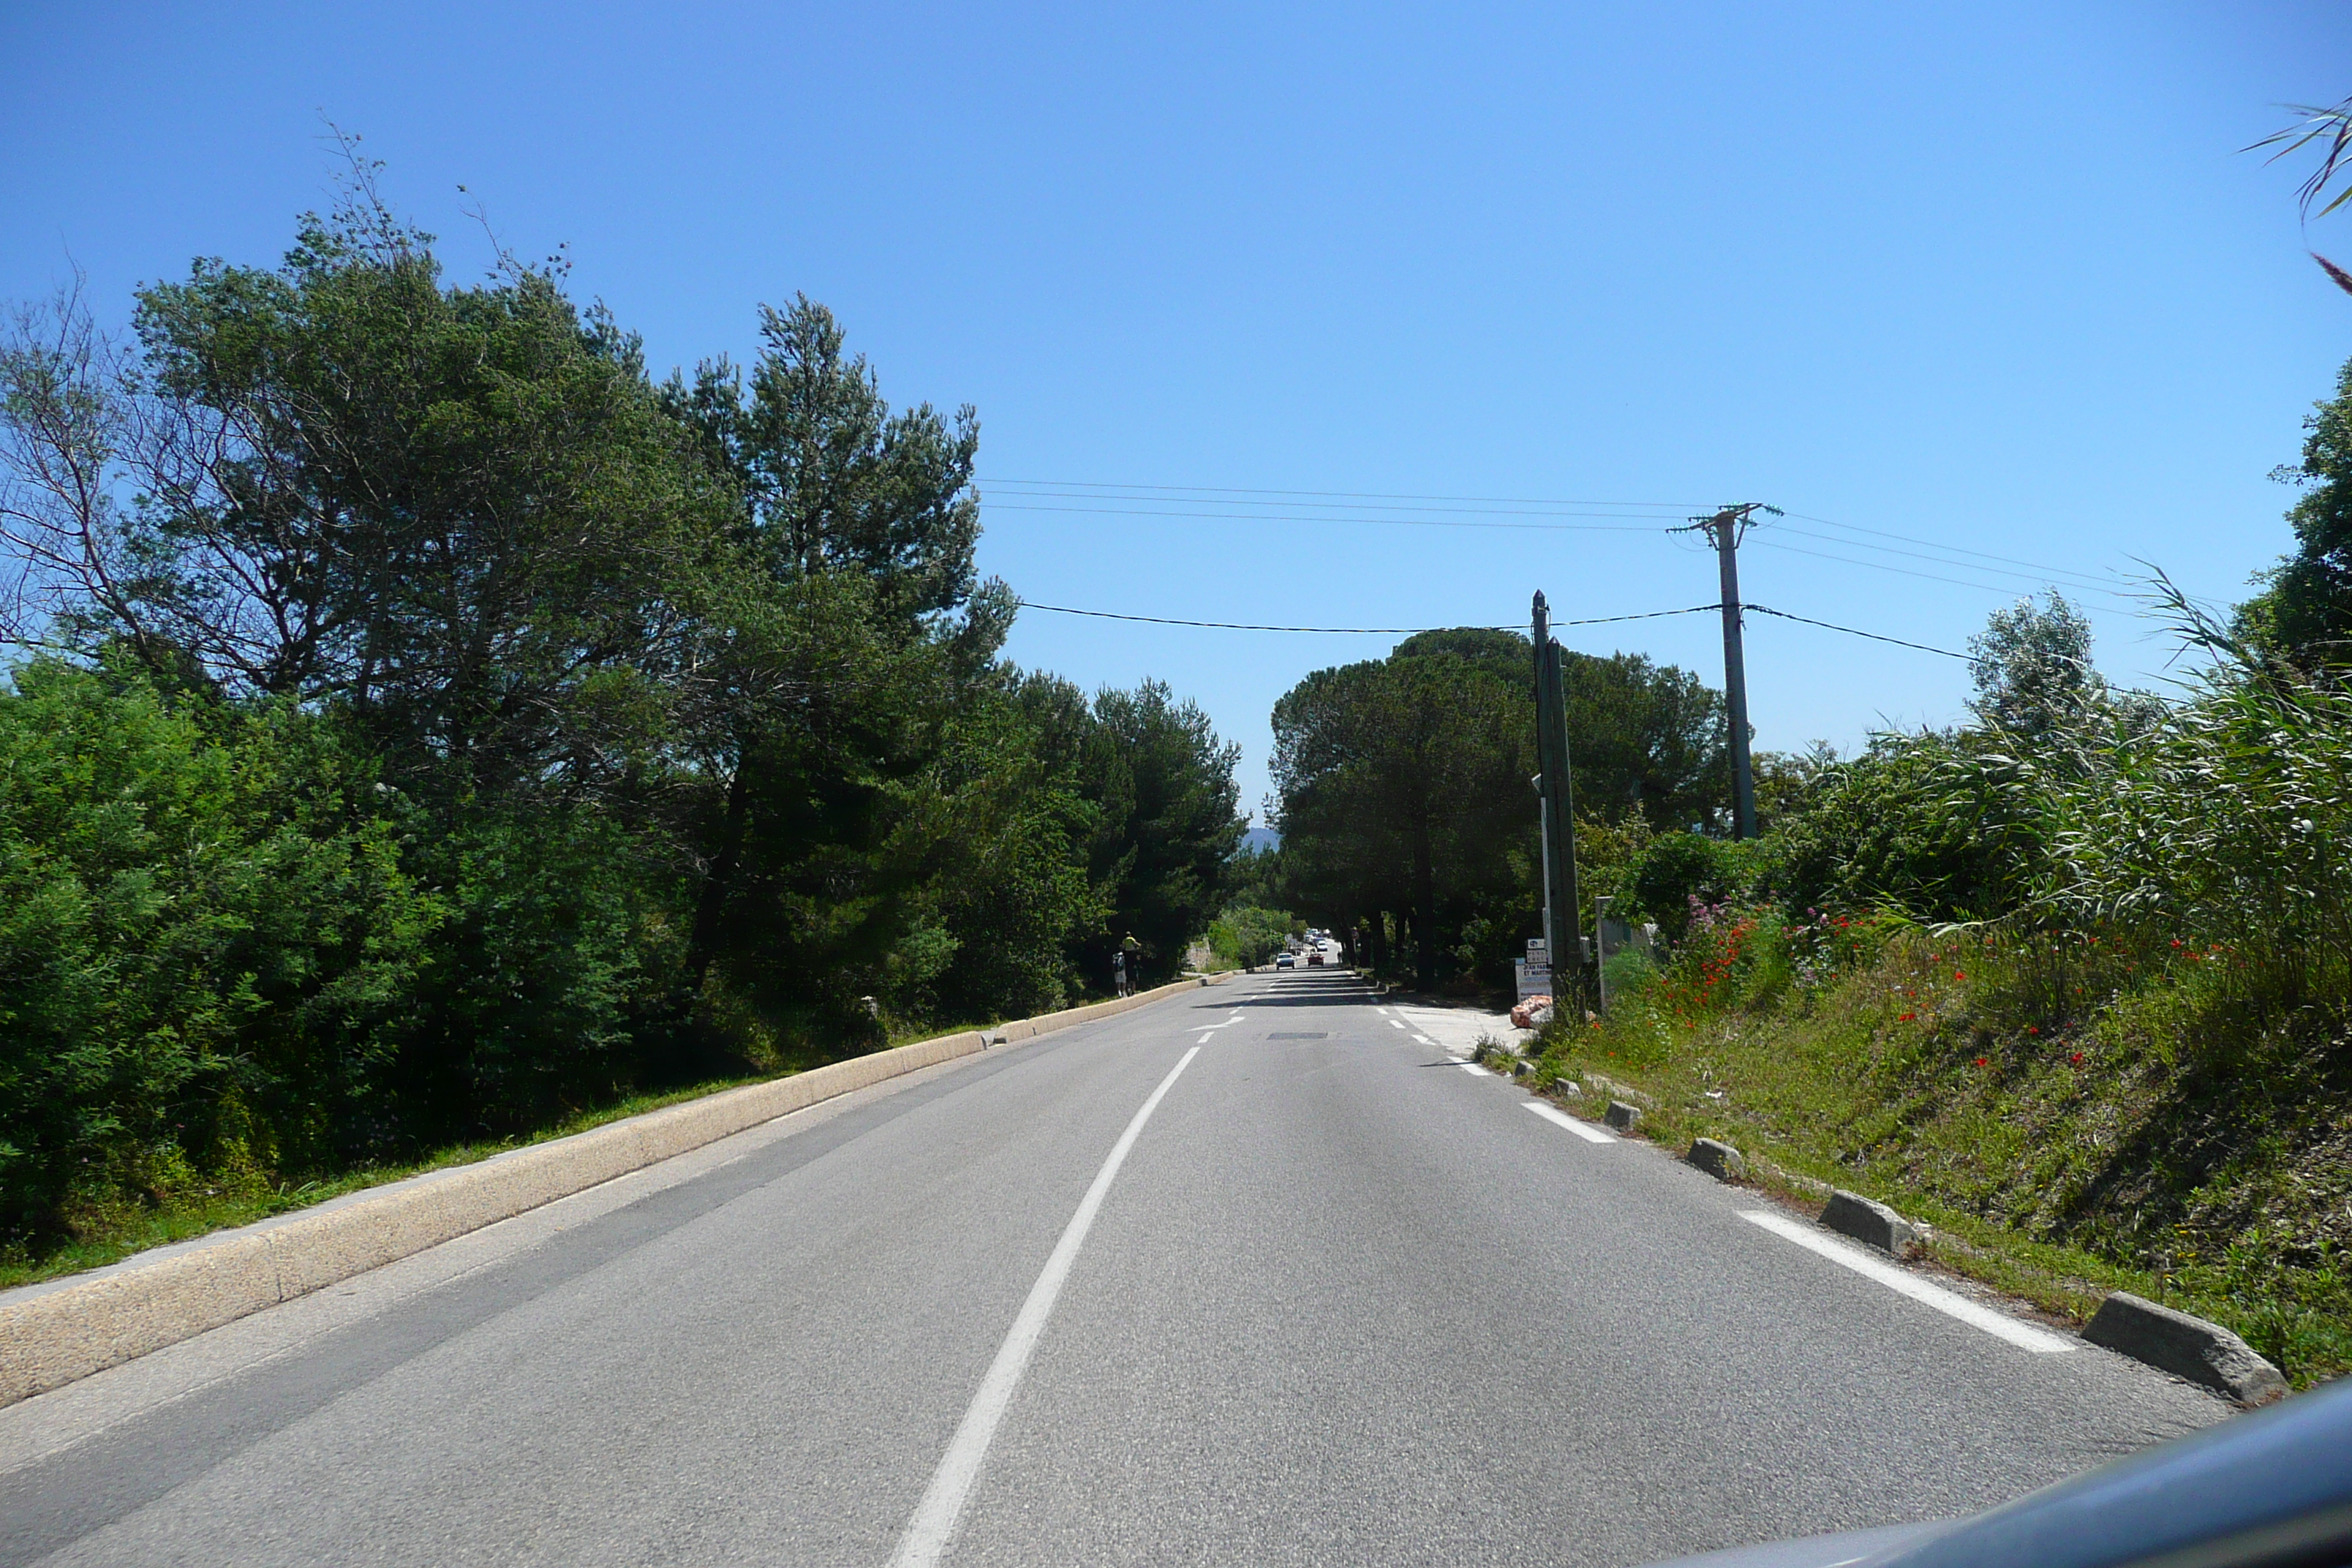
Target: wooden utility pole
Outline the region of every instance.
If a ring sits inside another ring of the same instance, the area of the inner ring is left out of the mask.
[[[1560,646],[1551,637],[1546,597],[1539,590],[1533,597],[1533,640],[1538,711],[1537,739],[1539,773],[1536,784],[1541,802],[1546,948],[1554,978],[1557,1005],[1565,1009],[1582,1005],[1582,943],[1573,846],[1571,773],[1565,718]]]
[[[1757,837],[1747,693],[1744,667],[1742,605],[1737,567],[1737,546],[1753,514],[1760,510],[1780,516],[1779,510],[1757,502],[1725,507],[1710,517],[1693,520],[1693,527],[1708,534],[1717,552],[1725,658],[1726,692],[1733,792],[1733,837],[1745,840]]]

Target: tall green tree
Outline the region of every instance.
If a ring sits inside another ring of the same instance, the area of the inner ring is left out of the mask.
[[[1090,856],[1096,879],[1107,890],[1108,927],[1082,950],[1091,975],[1108,975],[1111,950],[1131,933],[1141,945],[1144,973],[1153,979],[1171,977],[1181,969],[1187,947],[1223,905],[1224,868],[1247,828],[1234,773],[1240,748],[1218,738],[1206,714],[1190,700],[1178,700],[1165,682],[1147,679],[1131,691],[1107,688],[1093,700],[1094,731],[1086,752],[1083,786],[1097,815]]]
[[[2268,574],[2262,592],[2239,609],[2237,628],[2243,638],[2274,657],[2310,669],[2352,665],[2352,362],[2339,373],[2336,396],[2317,405],[2306,422],[2301,463],[2278,474],[2303,491],[2286,515],[2295,535],[2296,549]]]
[[[1351,885],[1364,906],[1403,913],[1412,925],[1416,972],[1423,987],[1435,985],[1441,963],[1440,900],[1475,885],[1501,879],[1505,849],[1532,819],[1529,679],[1514,682],[1482,660],[1448,648],[1412,649],[1409,644],[1390,658],[1315,673],[1282,699],[1275,711],[1274,779],[1280,795],[1286,856],[1297,855],[1329,900]]]

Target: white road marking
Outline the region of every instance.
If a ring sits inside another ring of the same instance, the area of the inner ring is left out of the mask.
[[[1416,1042],[1434,1049],[1441,1048],[1434,1040],[1415,1030],[1411,1036]]]
[[[1407,1026],[1399,1019],[1391,1018],[1389,1020],[1392,1027],[1403,1029]]]
[[[1785,1215],[1760,1211],[1740,1211],[1743,1218],[1900,1293],[2023,1349],[2039,1353],[2065,1352],[2076,1348],[2073,1341],[2025,1323],[1930,1283],[1892,1263],[1875,1259],[1849,1246],[1832,1240],[1811,1226]]]
[[[1493,1076],[1488,1070],[1475,1063],[1466,1061],[1457,1061],[1456,1065],[1465,1071],[1479,1076]]]
[[[1585,1121],[1572,1116],[1549,1104],[1538,1101],[1528,1101],[1525,1109],[1567,1130],[1587,1142],[1598,1144],[1614,1143],[1620,1141],[1615,1135]]]
[[[928,1568],[940,1560],[1004,1413],[1040,1339],[1077,1254],[1116,1175],[1157,1106],[1202,1048],[1192,1047],[1158,1085],[1128,1125],[1091,1184],[1038,1277],[949,1445],[892,1558],[892,1568]]]

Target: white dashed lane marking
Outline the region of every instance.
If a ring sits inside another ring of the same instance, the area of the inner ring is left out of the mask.
[[[1932,1284],[1896,1265],[1867,1256],[1853,1247],[1832,1240],[1813,1227],[1785,1215],[1760,1211],[1741,1211],[1742,1218],[1903,1295],[2028,1351],[2042,1353],[2065,1352],[2076,1348],[2073,1341],[2026,1323]]]
[[[1538,1101],[1528,1101],[1525,1109],[1563,1128],[1589,1142],[1599,1144],[1620,1142],[1615,1135],[1580,1119],[1570,1115],[1549,1104]]]

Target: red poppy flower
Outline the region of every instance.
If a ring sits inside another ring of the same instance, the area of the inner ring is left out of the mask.
[[[1980,1057],[1975,1059],[1975,1066],[1981,1068],[1988,1066],[1988,1058]]]
[[[2070,1059],[2071,1063],[2079,1066],[2084,1060],[2083,1053],[2078,1052],[2073,1054]]]

